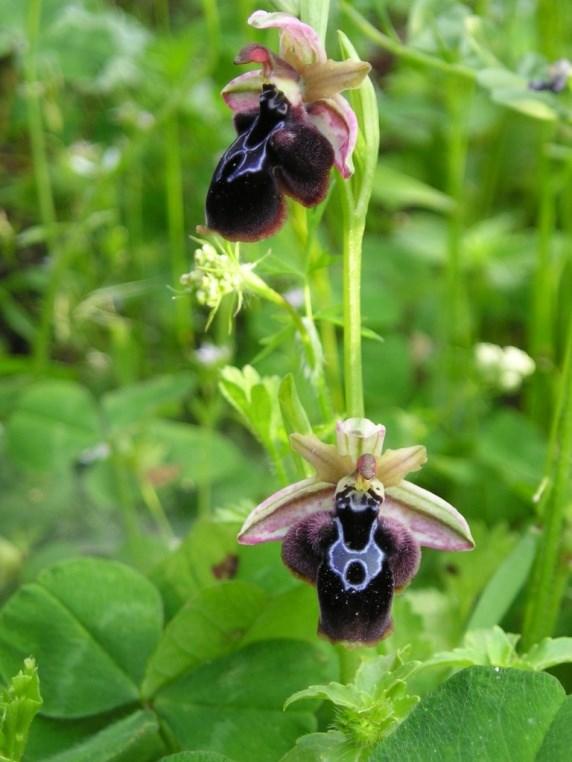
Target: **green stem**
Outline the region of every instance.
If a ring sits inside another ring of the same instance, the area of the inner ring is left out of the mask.
[[[220,16],[218,8],[217,0],[202,0],[203,15],[205,19],[207,30],[209,50],[209,61],[212,68],[217,61],[220,44]]]
[[[355,215],[352,199],[351,190],[348,182],[343,188],[344,206],[343,266],[343,310],[344,332],[344,371],[346,415],[350,417],[364,417],[364,412],[361,337],[361,279],[362,243],[366,220]]]
[[[157,527],[167,542],[175,540],[175,534],[168,519],[156,490],[151,482],[147,478],[143,477],[139,480],[140,491],[146,506]]]
[[[323,45],[324,45],[327,28],[328,19],[330,7],[330,0],[300,0],[300,19],[305,23],[313,27],[318,34]]]
[[[383,49],[397,57],[411,64],[424,68],[428,68],[448,74],[452,74],[472,81],[476,80],[476,72],[462,65],[447,62],[407,46],[377,29],[371,24],[356,10],[346,2],[341,2],[341,10],[355,25],[362,33],[366,37]]]
[[[25,68],[28,130],[31,144],[34,174],[41,221],[44,228],[51,262],[51,267],[48,283],[41,308],[38,328],[34,341],[34,363],[36,372],[40,372],[45,368],[50,352],[50,336],[54,302],[64,268],[63,254],[57,245],[57,222],[47,154],[46,142],[43,122],[38,74],[37,50],[42,16],[42,0],[30,0],[27,18],[27,27],[29,50],[25,60]]]
[[[447,388],[445,398],[450,401],[459,382],[466,370],[466,360],[465,355],[470,346],[470,332],[466,291],[463,273],[464,194],[464,183],[467,152],[466,123],[467,103],[466,83],[461,90],[461,83],[457,80],[449,80],[447,84],[447,115],[448,119],[447,138],[447,190],[454,203],[448,222],[448,235],[446,277],[446,292],[444,316],[445,346],[447,371],[446,376]]]
[[[552,0],[537,0],[536,7],[536,28],[538,36],[537,46],[539,51],[550,60],[554,60],[558,58],[563,54],[562,35],[566,27],[563,11],[565,4],[561,4]]]
[[[314,373],[316,363],[315,353],[312,346],[313,340],[306,324],[295,308],[279,293],[273,289],[254,272],[250,272],[245,278],[248,287],[252,292],[285,310],[292,321],[302,341],[309,366]],[[321,413],[325,421],[329,421],[334,417],[329,393],[322,368],[317,368],[315,385]]]
[[[176,284],[187,266],[186,257],[186,246],[182,161],[178,117],[177,113],[173,112],[167,117],[165,125],[165,176],[167,211],[168,231],[172,281]],[[191,313],[187,299],[175,299],[175,311],[176,331],[179,344],[183,351],[188,351],[192,342]],[[170,33],[169,0],[164,0],[161,7],[165,32]]]
[[[344,406],[344,399],[338,350],[336,327],[333,323],[327,320],[320,320],[320,335],[324,352],[325,380],[326,386],[330,391],[333,407],[336,415],[342,415]],[[316,270],[313,277],[315,290],[319,300],[319,306],[326,309],[332,305],[333,299],[328,268],[321,268]]]
[[[344,226],[343,237],[343,286],[344,356],[345,408],[348,417],[364,417],[364,408],[361,339],[361,282],[362,246],[368,208],[378,159],[379,143],[379,119],[376,94],[371,81],[367,77],[359,87],[352,92],[352,103],[356,109],[361,137],[356,150],[355,159],[357,170],[353,178],[343,181],[341,193]],[[337,32],[345,59],[359,60],[357,53],[349,40],[342,32]]]
[[[137,513],[127,474],[126,464],[116,443],[111,438],[110,442],[111,452],[110,458],[119,504],[121,510],[125,533],[130,548],[136,556],[141,534],[137,519]]]
[[[543,530],[532,575],[524,623],[523,647],[527,649],[542,638],[551,634],[565,587],[562,583],[563,572],[562,544],[570,487],[572,459],[572,312],[569,319],[565,357],[560,386],[560,397],[555,414],[561,418],[556,424],[559,432],[558,441],[559,446],[555,450],[551,465],[549,477],[552,488],[546,495],[546,502],[543,514]]]
[[[313,363],[314,386],[316,390],[324,424],[329,424],[334,414],[332,403],[332,397],[326,377],[327,362],[328,358],[323,340],[323,330],[317,331],[314,319],[313,300],[313,294],[316,290],[316,286],[319,275],[325,269],[316,263],[320,253],[316,236],[317,224],[323,213],[323,207],[319,210],[319,214],[315,214],[311,223],[307,209],[297,205],[293,216],[293,226],[303,251],[306,272],[305,276],[304,297],[306,320],[311,326],[320,342],[323,355],[323,362],[317,357],[318,362]],[[307,341],[311,352],[312,338],[308,336]],[[309,331],[305,325],[307,335]]]
[[[553,307],[554,285],[554,275],[551,261],[553,240],[555,229],[555,201],[554,182],[551,172],[551,161],[547,147],[554,135],[554,126],[544,126],[541,141],[539,180],[538,237],[536,270],[533,285],[529,348],[529,352],[536,362],[538,369],[532,383],[529,398],[530,412],[537,421],[542,422],[546,419],[547,405],[550,401],[550,391],[547,370],[552,366],[553,328],[554,311]]]

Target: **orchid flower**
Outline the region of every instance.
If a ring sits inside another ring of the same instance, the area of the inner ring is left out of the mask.
[[[319,631],[332,640],[374,643],[391,632],[391,604],[394,592],[405,588],[418,569],[421,546],[448,551],[472,550],[474,544],[468,524],[455,508],[432,493],[404,479],[407,474],[420,469],[427,459],[424,446],[415,446],[382,452],[385,428],[366,419],[353,418],[338,422],[336,446],[325,444],[313,435],[292,434],[292,448],[314,467],[316,475],[278,491],[255,508],[247,518],[239,534],[239,541],[245,545],[283,539],[282,559],[292,572],[317,586],[320,608]]]
[[[328,190],[330,169],[334,164],[345,179],[353,173],[352,154],[357,138],[357,122],[354,112],[339,92],[359,86],[371,68],[368,63],[357,61],[336,62],[329,59],[314,29],[288,14],[257,11],[250,16],[248,23],[257,29],[276,28],[280,33],[279,56],[256,42],[244,47],[234,60],[238,64],[259,63],[260,69],[247,72],[233,79],[222,91],[222,96],[233,113],[238,136],[218,163],[207,195],[206,206],[207,226],[230,240],[255,241],[270,236],[281,227],[286,216],[284,193],[310,208],[322,201]]]

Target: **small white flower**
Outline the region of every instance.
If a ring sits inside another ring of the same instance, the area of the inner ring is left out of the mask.
[[[533,359],[525,351],[513,346],[502,347],[491,343],[480,343],[475,346],[475,359],[477,368],[485,381],[503,392],[513,392],[518,390],[524,380],[534,372],[536,367]]]
[[[504,348],[504,367],[507,369],[519,374],[522,378],[530,376],[534,372],[536,367],[533,359],[524,351],[514,346],[508,346]]]
[[[199,363],[207,367],[211,367],[221,363],[227,362],[229,358],[229,351],[227,347],[223,346],[218,346],[209,342],[204,342],[195,352],[195,356]]]

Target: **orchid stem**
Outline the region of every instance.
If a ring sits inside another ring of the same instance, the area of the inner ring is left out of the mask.
[[[464,180],[467,155],[466,118],[472,87],[455,79],[450,79],[446,84],[446,104],[448,119],[447,137],[448,149],[447,188],[454,205],[449,215],[448,228],[447,261],[445,272],[446,309],[444,314],[445,364],[446,369],[444,399],[449,400],[453,399],[466,373],[466,356],[470,350],[471,337],[470,320],[463,265],[464,251]]]
[[[364,417],[364,411],[361,338],[361,280],[362,242],[365,225],[365,219],[356,219],[349,186],[344,186],[344,209],[345,213],[343,247],[343,308],[344,330],[344,374],[346,414],[350,417]]]
[[[555,134],[554,125],[544,125],[541,137],[541,149],[539,165],[538,230],[537,255],[532,294],[531,319],[529,330],[529,352],[536,362],[538,369],[534,377],[529,396],[529,411],[534,419],[541,424],[545,421],[549,409],[551,389],[548,371],[553,367],[554,303],[555,279],[552,262],[556,223],[555,194],[554,179],[551,172],[551,160],[547,148]]]
[[[379,144],[379,119],[377,98],[372,82],[366,77],[359,87],[351,91],[352,103],[356,111],[361,139],[358,143],[355,158],[357,170],[351,179],[344,179],[342,187],[342,202],[344,222],[343,243],[343,308],[344,330],[344,373],[346,414],[350,417],[364,417],[364,405],[361,342],[362,327],[361,314],[361,281],[362,247],[367,215],[378,158]],[[337,32],[344,59],[359,60],[357,52],[348,38],[341,32]]]

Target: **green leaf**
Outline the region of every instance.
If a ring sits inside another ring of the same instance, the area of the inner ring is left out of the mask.
[[[539,93],[537,97],[533,97],[529,92],[517,90],[499,90],[493,92],[492,96],[494,101],[502,105],[506,106],[527,116],[542,121],[556,121],[558,118],[558,111],[551,104],[548,98],[543,98]]]
[[[29,469],[41,471],[58,470],[69,466],[82,451],[97,444],[103,438],[95,401],[86,389],[72,382],[62,381],[47,381],[35,384],[25,391],[18,400],[14,412],[8,421],[6,433],[8,453],[15,462]]]
[[[64,77],[87,89],[107,91],[137,82],[142,74],[137,58],[143,53],[148,37],[146,29],[131,16],[114,9],[100,10],[93,12],[76,3],[61,5],[61,12],[53,24],[47,28],[41,38],[40,57],[45,61],[56,62]]]
[[[135,762],[155,762],[159,754],[164,753],[165,747],[160,735],[159,723],[154,713],[148,710],[139,710],[128,716],[110,723],[98,732],[81,739],[61,751],[46,757],[42,749],[38,747],[38,754],[30,756],[29,762]],[[54,722],[50,727],[49,732],[53,736],[58,734],[58,725],[63,724]]]
[[[517,670],[482,667],[472,667],[457,674],[424,699],[396,731],[376,747],[371,757],[371,762],[433,762],[465,762],[469,760],[493,760],[497,762],[532,762],[541,758],[538,753],[564,701],[564,691],[558,680],[551,675]],[[557,728],[558,740],[563,736]]]
[[[296,433],[307,434],[311,434],[312,430],[311,425],[298,393],[295,379],[292,373],[288,373],[280,383],[278,397],[285,428],[288,434]],[[300,477],[307,477],[312,475],[313,471],[310,465],[296,454],[292,454],[297,465]]]
[[[23,755],[32,721],[42,705],[42,699],[40,694],[38,672],[34,658],[26,658],[22,669],[11,679],[8,687],[0,693],[0,760],[6,759],[12,762],[19,762]]]
[[[381,203],[393,210],[409,207],[418,207],[432,211],[447,213],[454,209],[454,202],[450,197],[418,179],[411,176],[396,168],[390,166],[386,163],[380,163],[376,170],[372,192],[373,200]]]
[[[279,387],[279,400],[282,413],[288,432],[291,433],[312,434],[312,428],[306,412],[300,399],[297,389],[295,379],[292,373],[288,373],[282,380]]]
[[[317,641],[316,629],[318,618],[317,596],[314,589],[300,584],[284,593],[272,597],[257,585],[238,579],[201,590],[180,610],[166,627],[155,652],[149,662],[142,690],[143,696],[151,696],[164,686],[201,664],[257,641],[284,638]]]
[[[110,426],[115,429],[131,425],[158,412],[161,407],[177,403],[190,391],[194,382],[192,377],[187,371],[176,374],[158,376],[143,382],[120,388],[105,395],[102,400],[103,411]]]
[[[376,93],[370,78],[366,77],[360,86],[352,90],[349,95],[351,103],[356,113],[359,126],[358,138],[355,151],[356,172],[346,187],[348,191],[350,182],[353,187],[355,204],[354,213],[364,221],[366,215],[374,180],[374,176],[378,161],[379,142],[380,138],[378,106]],[[343,32],[338,30],[338,38],[343,60],[360,61],[359,56],[349,39]]]
[[[521,635],[505,632],[497,625],[490,629],[470,630],[465,636],[461,647],[435,654],[423,663],[422,668],[430,668],[436,666],[462,667],[476,665],[502,667],[511,667],[541,671],[565,663],[572,663],[572,637],[546,638],[536,645],[527,653],[521,655],[515,650]]]
[[[286,709],[291,703],[304,699],[315,698],[328,700],[334,704],[336,708],[334,727],[345,735],[348,752],[353,752],[355,756],[359,756],[359,751],[370,747],[387,735],[407,716],[418,701],[418,697],[407,692],[406,680],[420,667],[418,662],[404,662],[400,653],[363,660],[357,671],[352,684],[343,684],[334,682],[324,685],[312,685],[292,695],[285,704]]]
[[[521,539],[500,565],[491,578],[482,593],[467,625],[467,630],[487,628],[500,623],[528,578],[534,559],[538,538],[537,532],[531,528]]]
[[[161,688],[202,663],[209,661],[237,648],[249,627],[253,624],[266,602],[267,595],[256,586],[246,582],[234,581],[220,584],[202,591],[180,610],[167,626],[148,665],[142,691],[144,696],[151,696]]]
[[[151,579],[161,592],[166,610],[167,618],[171,618],[182,605],[204,588],[210,586],[218,580],[232,575],[237,559],[237,549],[236,536],[239,526],[217,522],[207,519],[199,519],[192,527],[189,533],[177,550],[173,553],[152,572]]]
[[[503,410],[490,417],[483,427],[479,436],[477,452],[480,461],[487,464],[500,478],[518,494],[529,500],[536,491],[543,474],[546,445],[539,431],[532,422],[516,411]],[[515,441],[519,443],[519,448],[514,446]]]
[[[554,96],[550,94],[531,91],[525,78],[503,68],[486,68],[477,73],[477,82],[490,92],[492,99],[496,102],[535,119],[543,121],[553,121],[558,119],[558,112],[556,108]]]
[[[190,481],[194,485],[206,484],[223,478],[231,473],[244,463],[242,456],[234,444],[228,439],[215,431],[180,422],[161,420],[155,420],[148,423],[145,434],[151,443],[163,450],[162,463],[177,466],[181,479]]]
[[[278,400],[279,380],[278,376],[271,376],[261,377],[252,366],[247,365],[241,370],[235,367],[227,366],[222,370],[219,385],[220,390],[227,401],[239,414],[249,430],[267,449],[271,450],[277,440],[286,440]]]
[[[300,20],[314,28],[321,40],[323,45],[325,41],[330,4],[330,0],[300,0],[299,6]]]
[[[167,757],[162,757],[158,762],[234,762],[228,757],[215,752],[205,751],[186,751],[180,753],[174,754]]]
[[[315,717],[308,711],[283,711],[282,706],[288,695],[308,684],[333,677],[337,669],[337,660],[332,650],[290,640],[276,640],[252,644],[241,650],[199,667],[160,692],[155,701],[156,710],[182,746],[189,748],[205,748],[226,754],[240,762],[274,762],[290,748],[299,735],[316,729]]]
[[[258,612],[258,616],[244,636],[244,643],[277,638],[289,638],[317,642],[317,625],[319,617],[318,603],[316,590],[309,585],[297,583],[294,587],[268,599],[264,608]]]
[[[516,645],[520,637],[518,634],[506,633],[497,625],[492,628],[485,630],[470,630],[463,639],[463,646],[452,650],[438,653],[423,663],[423,669],[430,668],[434,666],[446,666],[457,668],[478,665],[484,666],[505,667],[521,666],[520,659],[516,651]]]
[[[0,671],[5,677],[14,671],[26,654],[33,653],[38,662],[44,700],[43,714],[54,717],[75,718],[99,713],[137,700],[146,662],[158,642],[162,624],[161,602],[157,591],[145,578],[130,568],[115,562],[90,559],[79,559],[60,564],[42,573],[35,582],[25,586],[10,599],[0,614]]]
[[[359,752],[352,753],[352,751],[348,746],[347,740],[344,734],[338,731],[330,731],[326,733],[314,733],[303,736],[298,739],[294,748],[281,758],[280,762],[355,762],[363,758]]]
[[[567,663],[572,663],[572,637],[562,637],[554,639],[546,638],[539,643],[534,645],[530,650],[523,658],[526,664],[532,668],[538,670],[545,670],[560,664]]]
[[[570,751],[572,748],[572,696],[568,696],[561,706],[556,716],[553,721],[536,758],[536,762],[569,762],[570,758]]]

